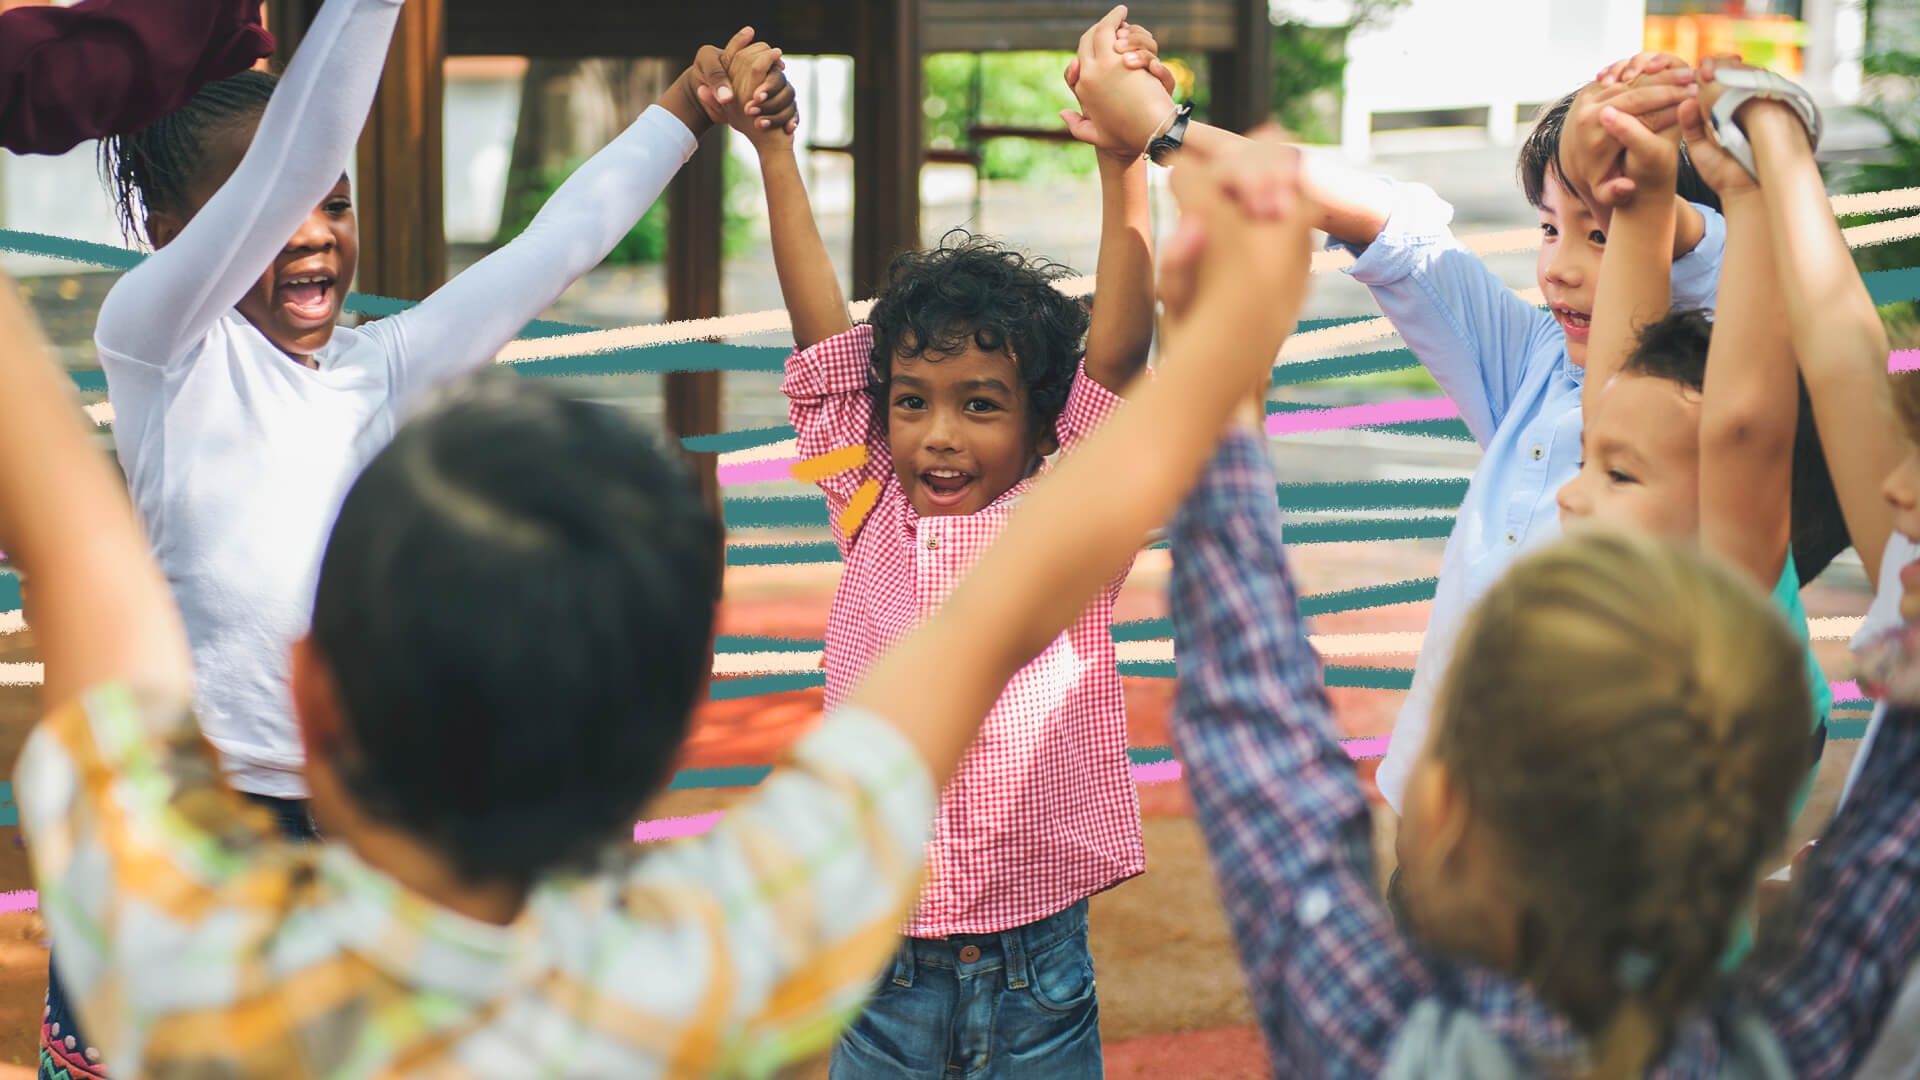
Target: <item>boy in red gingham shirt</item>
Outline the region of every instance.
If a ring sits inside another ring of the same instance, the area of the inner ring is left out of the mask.
[[[835,708],[879,656],[937,608],[999,533],[1049,455],[1072,447],[1120,406],[1119,392],[1143,369],[1151,339],[1154,300],[1144,159],[1138,147],[1123,150],[1075,116],[1077,135],[1098,146],[1104,219],[1093,313],[1054,287],[1067,270],[955,230],[937,249],[899,256],[866,324],[853,327],[794,160],[791,133],[761,123],[751,100],[733,105],[733,121],[754,143],[762,164],[777,269],[799,348],[787,362],[784,385],[804,473],[823,489],[844,566],[825,639],[826,707]],[[833,1051],[834,1080],[967,1074],[1061,1078],[1102,1076],[1097,1004],[1086,927],[1086,898],[1140,873],[1145,866],[1137,795],[1130,775],[1124,703],[1109,623],[1124,571],[1055,639],[1009,681],[944,795],[928,843],[928,877],[896,958],[881,975],[869,1008]],[[1115,15],[1095,28],[1135,65],[1153,64],[1154,41]]]

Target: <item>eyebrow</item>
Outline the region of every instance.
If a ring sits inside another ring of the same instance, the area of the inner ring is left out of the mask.
[[[994,390],[1008,394],[1013,394],[1012,388],[1000,379],[992,377],[986,377],[954,383],[953,388],[963,391]],[[923,391],[931,387],[928,381],[918,376],[895,374],[890,377],[890,385],[905,389]]]

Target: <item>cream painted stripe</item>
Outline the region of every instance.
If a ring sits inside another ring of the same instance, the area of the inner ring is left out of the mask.
[[[44,669],[41,663],[0,663],[0,686],[16,686],[39,685],[44,682]]]
[[[0,634],[8,634],[20,632],[26,628],[23,611],[14,611],[0,612]]]

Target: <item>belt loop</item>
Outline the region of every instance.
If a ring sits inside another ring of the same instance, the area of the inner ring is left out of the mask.
[[[1023,990],[1029,985],[1028,954],[1026,936],[1029,926],[1020,926],[1001,932],[1002,958],[1007,987],[1010,990]]]
[[[898,986],[909,988],[913,986],[916,973],[915,939],[908,937],[902,937],[895,955],[893,981]]]

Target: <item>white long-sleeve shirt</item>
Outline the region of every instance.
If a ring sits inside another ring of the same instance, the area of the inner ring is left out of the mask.
[[[668,111],[654,106],[560,187],[521,237],[470,268],[417,307],[362,328],[339,328],[309,368],[282,352],[233,308],[338,180],[371,105],[401,0],[328,0],[277,88],[242,162],[179,235],[119,281],[102,306],[95,338],[116,416],[117,449],[138,511],[182,613],[195,655],[198,720],[237,789],[275,797],[303,798],[302,754],[286,683],[289,647],[308,627],[319,563],[339,502],[364,465],[391,438],[410,401],[438,382],[484,365],[572,283],[601,261],[652,204],[697,145],[691,131]]]

